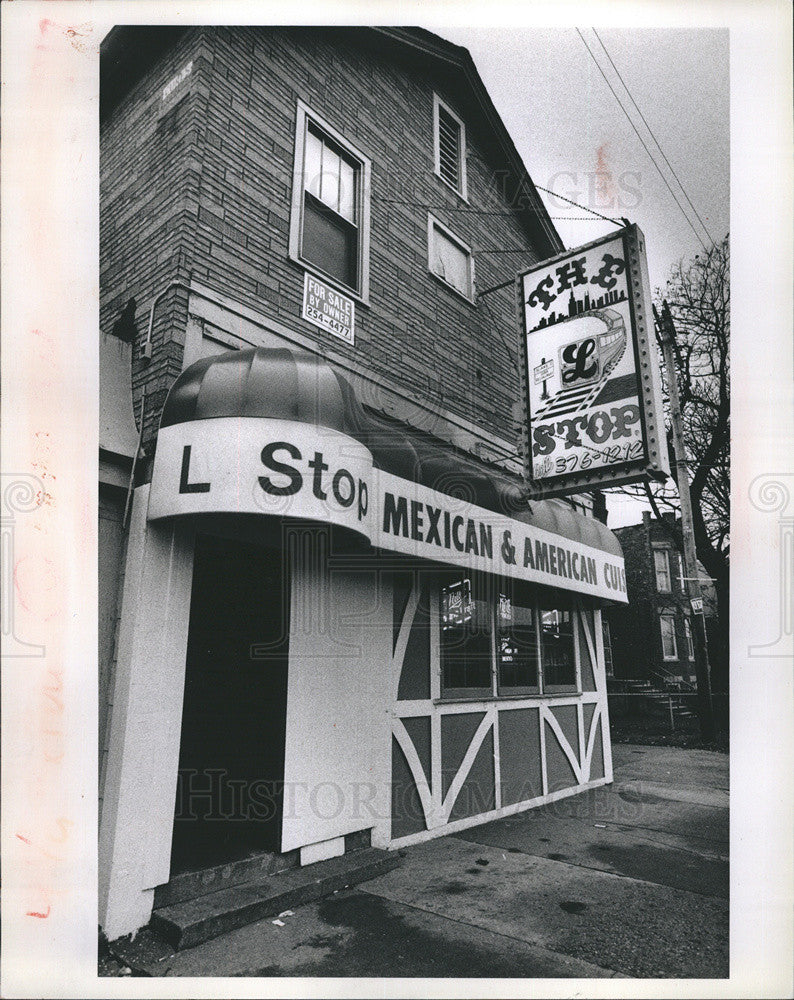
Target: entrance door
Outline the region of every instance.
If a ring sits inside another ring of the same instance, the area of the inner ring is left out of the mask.
[[[171,875],[243,858],[255,852],[280,850],[286,712],[289,609],[281,551],[235,540],[199,535],[196,543],[187,654],[178,787],[171,862]]]

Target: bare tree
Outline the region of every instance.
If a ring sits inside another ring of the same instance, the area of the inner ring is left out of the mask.
[[[674,268],[664,290],[657,290],[656,297],[667,301],[676,328],[675,359],[689,469],[697,557],[714,583],[717,599],[717,628],[711,633],[709,653],[714,691],[728,691],[729,557],[730,535],[730,367],[729,241],[728,236],[688,262],[680,261]],[[678,492],[674,480],[663,485],[624,487],[621,492],[648,500],[658,519],[665,510],[679,514]],[[681,535],[675,524],[663,521],[680,551],[683,545]],[[667,402],[667,380],[671,375],[661,366],[665,406]],[[673,455],[670,431],[668,425],[668,447]]]

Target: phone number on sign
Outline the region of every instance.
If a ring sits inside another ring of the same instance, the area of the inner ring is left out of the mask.
[[[539,479],[555,475],[569,474],[575,472],[610,465],[617,464],[641,458],[643,454],[642,440],[636,440],[626,444],[614,445],[601,449],[594,449],[590,451],[580,452],[564,457],[553,459],[549,457],[542,461],[533,463],[533,472],[534,478]]]

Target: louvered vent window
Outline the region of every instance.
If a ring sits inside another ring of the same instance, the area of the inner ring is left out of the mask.
[[[457,190],[460,190],[460,125],[441,107],[439,113],[439,170],[442,178]]]
[[[435,119],[436,133],[435,138],[436,172],[444,181],[465,198],[466,194],[465,149],[465,130],[462,122],[436,96],[435,101]]]

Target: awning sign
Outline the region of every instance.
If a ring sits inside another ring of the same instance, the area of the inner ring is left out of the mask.
[[[210,513],[268,515],[312,520],[346,527],[365,537],[374,547],[454,566],[533,582],[625,603],[627,599],[623,558],[618,554],[453,497],[375,467],[372,454],[362,443],[338,431],[283,419],[238,416],[201,419],[160,427],[149,499],[148,520]],[[462,591],[451,598],[447,611],[452,621],[471,612],[471,594]]]
[[[307,273],[304,279],[303,318],[351,345],[355,344],[355,304],[353,300],[337,291],[333,287]]]
[[[539,494],[558,495],[577,492],[592,485],[609,486],[645,478],[660,478],[670,472],[663,430],[658,366],[647,307],[649,300],[643,236],[636,225],[547,262],[518,276],[522,307],[525,376],[523,380],[528,422],[528,452],[525,472]]]

